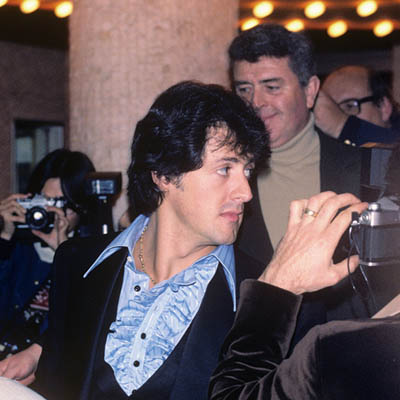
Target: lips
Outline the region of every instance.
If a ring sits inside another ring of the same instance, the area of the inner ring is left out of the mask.
[[[237,222],[240,220],[241,216],[243,213],[242,211],[238,212],[239,211],[226,211],[221,214],[224,218],[225,218],[232,222]]]

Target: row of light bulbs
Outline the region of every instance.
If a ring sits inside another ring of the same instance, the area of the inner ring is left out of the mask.
[[[259,19],[265,18],[272,14],[274,10],[274,4],[270,1],[262,1],[253,6],[253,15],[256,17],[248,19],[242,23],[241,28],[243,31],[251,28],[261,23]],[[323,1],[311,1],[304,9],[305,16],[310,19],[315,19],[324,14],[326,10],[326,6]],[[357,5],[356,12],[361,17],[366,17],[375,13],[379,7],[375,0],[364,0]],[[330,24],[327,29],[328,36],[335,38],[341,36],[347,32],[348,28],[347,22],[341,19]],[[381,37],[388,35],[393,31],[394,28],[393,21],[386,19],[379,22],[374,26],[373,31],[376,36]],[[294,19],[287,22],[285,26],[287,29],[295,32],[304,30],[305,26],[303,19]]]
[[[62,18],[68,17],[72,13],[73,9],[73,5],[72,1],[66,0],[64,1],[59,1],[55,7],[54,12],[57,17]],[[40,6],[40,0],[22,0],[19,5],[21,12],[28,14],[32,13],[37,10]],[[6,5],[8,2],[8,0],[0,0],[0,7]]]

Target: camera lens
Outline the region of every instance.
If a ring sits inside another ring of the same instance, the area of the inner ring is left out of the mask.
[[[26,217],[26,222],[29,226],[29,228],[37,230],[41,230],[46,227],[49,221],[49,215],[45,209],[37,206],[38,207],[32,207],[31,209],[27,210]]]

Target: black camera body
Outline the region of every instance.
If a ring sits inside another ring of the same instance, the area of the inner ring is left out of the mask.
[[[388,265],[400,262],[400,210],[383,209],[379,203],[370,203],[367,210],[360,214],[356,214],[353,219],[350,229],[351,237],[355,246],[360,259],[360,264],[367,266],[375,266]]]
[[[90,200],[90,205],[88,215],[88,221],[92,230],[92,234],[106,234],[114,231],[113,225],[112,208],[113,204],[121,191],[122,183],[122,176],[121,172],[92,172],[87,175],[85,181],[85,192]]]
[[[59,208],[64,208],[66,204],[66,200],[62,197],[52,198],[48,198],[38,194],[34,196],[27,198],[17,199],[17,202],[26,209],[25,219],[25,223],[17,223],[16,227],[20,229],[30,229],[39,230],[48,233],[54,226],[54,212],[50,212],[46,210],[47,205]]]
[[[111,197],[120,193],[122,184],[122,174],[119,172],[92,172],[87,174],[85,183],[86,191],[87,195],[91,196],[95,196],[100,199],[107,199]]]

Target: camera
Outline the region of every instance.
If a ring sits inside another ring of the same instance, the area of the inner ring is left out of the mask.
[[[37,194],[33,197],[20,199],[16,199],[20,205],[26,209],[25,219],[25,223],[17,223],[17,228],[24,229],[30,229],[39,230],[48,233],[54,226],[54,212],[48,212],[46,209],[47,206],[51,206],[60,208],[64,208],[66,204],[66,200],[62,197],[52,198],[47,198],[41,195]]]
[[[361,265],[372,266],[390,265],[400,261],[400,211],[391,209],[383,209],[379,203],[374,202],[369,204],[368,209],[360,214],[354,212],[353,221],[350,227],[350,237],[354,245],[359,256]]]
[[[121,172],[92,172],[87,175],[85,181],[85,192],[89,199],[90,205],[88,215],[88,220],[93,234],[106,234],[114,230],[113,225],[112,206],[121,191],[122,181],[122,176]]]
[[[87,195],[91,196],[95,196],[100,199],[107,199],[110,197],[120,193],[121,189],[122,181],[122,174],[119,172],[92,172],[87,174],[85,183]]]

